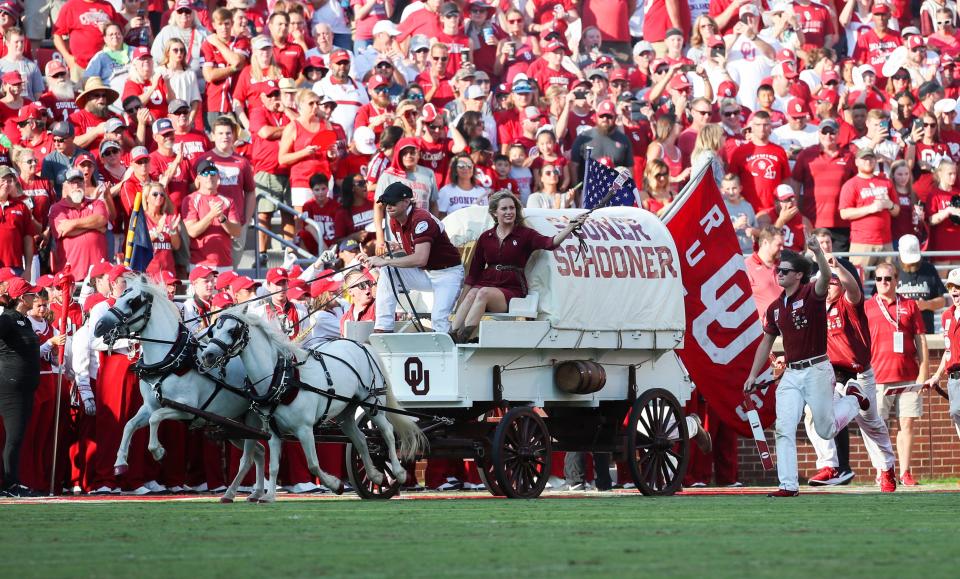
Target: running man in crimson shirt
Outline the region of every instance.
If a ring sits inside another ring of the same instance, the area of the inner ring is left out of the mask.
[[[960,268],[950,271],[947,278],[946,285],[952,299],[953,306],[943,311],[942,318],[942,324],[945,349],[941,362],[933,376],[925,382],[927,387],[933,387],[939,384],[940,378],[946,374],[948,378],[947,387],[949,398],[949,414],[960,437]]]
[[[782,334],[786,368],[776,392],[776,437],[779,489],[767,496],[776,497],[793,497],[799,495],[799,488],[796,445],[796,429],[803,415],[805,406],[809,406],[816,431],[825,439],[829,439],[856,417],[859,411],[870,408],[870,402],[855,382],[848,383],[845,395],[835,399],[835,376],[827,355],[827,321],[826,300],[830,277],[822,275],[814,282],[810,282],[811,265],[802,255],[784,249],[777,271],[779,285],[784,289],[782,295],[769,306],[764,327],[764,334],[744,386],[745,394],[754,391],[756,378],[768,360],[777,336]],[[830,271],[828,260],[815,237],[807,239],[807,247],[814,253],[820,271]]]
[[[864,311],[864,297],[857,278],[830,255],[830,284],[827,297],[828,356],[834,369],[837,384],[857,383],[869,400],[876,400],[876,388],[875,375],[871,365],[870,336]],[[869,457],[880,478],[881,492],[894,492],[896,488],[895,457],[885,421],[879,417],[875,403],[865,410],[861,409],[855,419],[860,429]],[[812,427],[810,415],[806,415],[806,431],[817,453],[820,471],[810,479],[810,484],[827,484],[838,475],[837,448],[833,441],[820,438]]]
[[[911,472],[913,439],[915,434],[914,422],[922,416],[922,397],[920,392],[904,392],[900,394],[888,394],[886,389],[926,382],[929,355],[922,316],[915,300],[901,297],[897,292],[898,270],[892,264],[880,263],[875,270],[876,293],[872,299],[866,300],[865,309],[871,337],[871,360],[877,384],[877,403],[879,416],[885,421],[892,409],[896,414],[899,424],[896,445],[901,484],[912,487],[917,484]]]

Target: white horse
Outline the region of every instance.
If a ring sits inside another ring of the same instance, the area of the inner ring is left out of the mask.
[[[194,415],[175,409],[161,406],[158,397],[205,410],[213,414],[243,421],[249,410],[250,401],[237,392],[218,386],[212,378],[197,371],[193,346],[186,343],[193,338],[181,322],[177,308],[167,297],[165,289],[152,284],[144,276],[127,276],[128,288],[95,326],[94,335],[110,343],[119,338],[129,338],[141,341],[142,351],[139,366],[145,370],[139,383],[144,405],[125,425],[115,464],[115,472],[120,475],[127,470],[127,458],[132,437],[135,431],[150,423],[148,450],[159,462],[166,453],[158,438],[158,424],[167,419],[193,420]],[[264,449],[254,440],[244,440],[242,446],[244,453],[237,479],[241,480],[249,470],[252,461],[256,466],[256,489],[247,499],[255,502],[264,494]],[[231,385],[242,385],[246,374],[241,363],[227,364],[222,381]],[[231,503],[236,493],[228,493],[220,501]]]
[[[299,389],[294,399],[285,404],[276,404],[271,418],[269,481],[264,501],[275,500],[276,480],[281,452],[281,434],[290,433],[298,439],[304,451],[310,471],[321,479],[324,485],[338,493],[343,491],[343,482],[319,468],[313,427],[327,419],[334,419],[360,452],[369,479],[375,484],[382,484],[384,477],[371,460],[365,439],[356,422],[357,402],[370,401],[391,409],[400,409],[376,353],[366,346],[347,340],[334,340],[308,352],[290,341],[275,324],[263,318],[237,313],[230,313],[219,318],[210,331],[210,340],[200,351],[199,358],[202,365],[213,366],[226,357],[239,356],[255,389],[263,393],[267,384],[282,378],[291,379],[293,365],[298,367],[300,387],[294,378],[291,387]],[[388,411],[368,413],[385,440],[394,479],[402,482],[407,476],[399,461],[412,459],[426,447],[426,438],[414,421],[406,416]],[[320,393],[331,391],[349,402]],[[378,381],[386,391],[376,391]],[[395,446],[399,438],[399,456]]]

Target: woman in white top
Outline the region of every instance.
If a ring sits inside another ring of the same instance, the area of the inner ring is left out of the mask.
[[[172,38],[166,42],[163,52],[164,56],[160,63],[160,71],[165,77],[168,89],[173,93],[167,97],[168,101],[178,99],[187,103],[190,107],[189,120],[192,125],[199,108],[201,97],[197,75],[189,67],[187,63],[187,50],[182,40],[178,38]]]
[[[438,210],[441,218],[461,208],[476,205],[486,205],[491,190],[477,185],[475,173],[475,166],[468,154],[458,154],[450,162],[448,176],[448,184],[440,189],[438,193]]]
[[[540,191],[530,195],[527,201],[527,208],[534,208],[557,209],[572,208],[576,206],[576,188],[572,189],[565,193],[559,192],[560,171],[556,166],[549,164],[542,164],[539,173]]]

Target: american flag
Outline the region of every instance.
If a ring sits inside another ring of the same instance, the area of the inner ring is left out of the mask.
[[[610,191],[619,175],[618,171],[610,168],[591,158],[588,163],[584,188],[584,208],[592,209],[600,204],[603,199]],[[636,198],[635,194],[636,184],[632,178],[628,178],[624,184],[605,205],[610,206],[636,206]]]

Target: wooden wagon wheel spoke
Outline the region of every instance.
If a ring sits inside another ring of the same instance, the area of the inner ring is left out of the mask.
[[[629,414],[626,432],[628,466],[639,491],[648,495],[667,495],[675,493],[680,489],[689,458],[687,453],[688,435],[680,404],[669,391],[654,388],[643,392],[635,402]]]
[[[385,476],[383,484],[374,484],[370,478],[358,452],[351,443],[346,444],[345,450],[348,479],[360,497],[366,499],[389,499],[399,494],[400,483],[388,467],[388,460],[385,445],[381,439],[373,437],[374,430],[372,422],[368,420],[366,416],[361,416],[358,422],[364,435],[368,437],[368,448],[373,463]]]
[[[509,498],[532,498],[539,496],[546,484],[550,469],[552,446],[551,438],[542,419],[530,407],[518,407],[510,410],[498,423],[491,441],[491,459],[493,471],[501,489]]]

